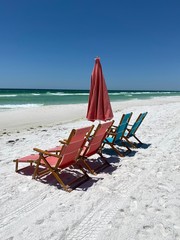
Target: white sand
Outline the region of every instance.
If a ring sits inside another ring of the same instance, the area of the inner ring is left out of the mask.
[[[118,122],[122,114],[133,111],[132,123],[140,112],[148,111],[148,114],[137,133],[138,137],[145,143],[146,148],[141,148],[134,150],[132,155],[120,158],[110,150],[111,155],[106,151],[105,155],[112,166],[95,176],[89,175],[93,178],[70,193],[57,188],[55,180],[52,185],[33,180],[30,175],[24,176],[14,172],[14,167],[13,159],[32,153],[32,148],[37,147],[46,149],[57,145],[60,138],[67,137],[71,129],[92,124],[85,119],[87,105],[61,106],[27,110],[11,111],[4,113],[0,112],[0,123],[1,127],[0,140],[0,233],[0,239],[27,240],[42,240],[77,239],[112,240],[141,240],[145,239],[162,240],[180,240],[180,97],[172,97],[142,101],[132,101],[120,103],[113,103],[114,119]]]

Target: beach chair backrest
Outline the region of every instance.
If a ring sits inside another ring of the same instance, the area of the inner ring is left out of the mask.
[[[85,145],[86,142],[92,130],[93,126],[91,126],[89,127],[81,128],[76,130],[74,129],[71,131],[70,136],[68,139],[67,143],[63,145],[62,149],[60,153],[60,157],[58,162],[57,163],[57,164],[59,168],[63,168],[71,165],[76,162],[79,156],[81,151]]]
[[[107,135],[111,127],[114,122],[115,121],[111,121],[106,123],[100,124],[98,125],[94,133],[89,142],[89,144],[87,148],[87,150],[84,155],[87,157],[88,156],[90,156],[96,153],[98,153],[98,152],[101,147],[103,141]]]
[[[130,120],[132,115],[132,112],[126,114],[125,115],[124,113],[120,121],[120,125],[125,123],[129,123]]]
[[[141,124],[143,120],[147,114],[147,112],[142,113],[140,114],[135,122],[132,127],[128,135],[130,136],[135,134],[135,133]]]
[[[85,138],[87,139],[92,131],[92,130],[94,127],[94,125],[90,126],[87,127],[81,128],[74,130],[72,130],[67,142],[67,143],[77,141],[82,139]]]
[[[127,123],[123,123],[118,126],[116,130],[116,136],[115,134],[114,142],[121,140],[124,135],[125,132],[127,128],[128,123],[126,122]]]
[[[83,139],[78,141],[73,141],[72,143],[66,144],[63,147],[62,152],[61,150],[60,162],[58,163],[58,167],[62,169],[67,167],[75,163],[79,157],[81,151],[85,144],[86,140],[87,139]]]

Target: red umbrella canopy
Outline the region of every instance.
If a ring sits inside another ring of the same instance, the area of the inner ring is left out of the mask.
[[[113,118],[113,115],[111,106],[105,81],[102,70],[102,67],[100,62],[100,58],[99,57],[95,59],[95,64],[94,68],[92,72],[91,79],[91,84],[89,98],[87,114],[86,118],[90,121],[100,120],[104,121],[109,120]]]

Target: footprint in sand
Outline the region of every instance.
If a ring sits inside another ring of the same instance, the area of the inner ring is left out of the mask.
[[[167,237],[168,235],[171,231],[172,230],[168,227],[166,227],[161,223],[157,225],[156,228],[162,235],[163,237]]]
[[[149,232],[150,231],[154,228],[153,227],[152,225],[144,225],[143,228],[144,230]]]
[[[148,239],[148,237],[154,230],[154,226],[150,225],[144,225],[140,230],[139,228],[137,232],[137,236],[138,238],[136,239],[141,240],[139,239],[145,240],[143,239]]]
[[[10,140],[6,142],[9,144],[14,144],[15,142],[15,140]]]
[[[39,225],[43,223],[44,221],[44,219],[40,219],[38,220],[37,220],[35,224]]]
[[[136,210],[137,210],[137,204],[136,197],[135,199],[132,195],[130,198],[131,202],[130,203],[130,211],[132,212]]]

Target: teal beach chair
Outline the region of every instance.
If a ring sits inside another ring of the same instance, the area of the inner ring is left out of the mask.
[[[127,151],[125,153],[129,151],[131,151],[131,150],[126,144],[127,140],[129,142],[126,138],[125,136],[125,132],[127,129],[128,124],[126,121],[125,123],[119,124],[119,126],[117,127],[115,131],[110,132],[108,137],[104,140],[103,144],[103,148],[105,144],[108,144],[119,156],[124,157],[124,153],[120,152],[117,148],[116,146],[122,146],[127,148]]]
[[[120,125],[123,124],[128,123],[128,125],[133,113],[131,111],[130,113],[124,114],[122,116],[120,120],[118,125],[114,125],[113,123],[113,126],[111,128],[111,132],[115,132]]]
[[[129,122],[131,118],[133,113],[131,111],[130,113],[124,114],[123,114],[121,119],[119,125],[125,123],[129,123]]]
[[[136,135],[136,133],[139,127],[142,123],[147,114],[147,112],[145,112],[140,114],[139,115],[138,117],[130,129],[128,128],[127,127],[127,132],[125,134],[126,139],[128,142],[132,147],[136,147],[136,145],[128,140],[130,139],[128,138],[134,137],[141,145],[142,143]]]
[[[112,131],[116,131],[116,129],[117,129],[119,125],[126,123],[130,123],[129,122],[131,118],[133,113],[131,111],[130,113],[124,114],[122,116],[120,120],[118,125],[117,126],[115,125],[112,126]]]

